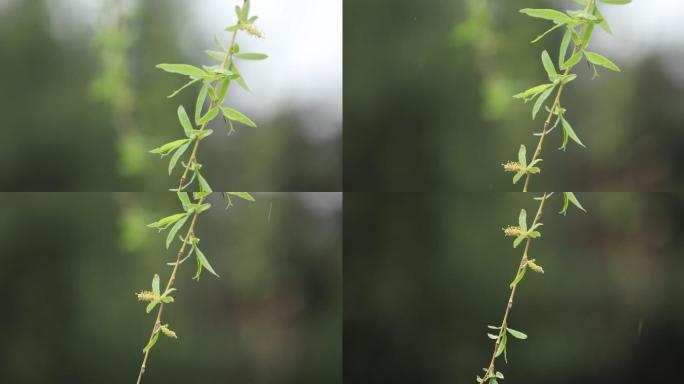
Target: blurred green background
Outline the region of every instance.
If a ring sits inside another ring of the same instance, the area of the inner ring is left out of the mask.
[[[389,194],[345,193],[344,212],[344,375],[347,382],[473,383],[491,357],[494,342],[487,337],[487,325],[501,322],[522,250],[512,248],[512,238],[505,238],[500,228],[516,224],[520,208],[535,212],[538,204],[528,193],[393,193]],[[677,381],[674,371],[683,358],[684,286],[683,234],[684,196],[661,193],[582,193],[577,196],[589,212],[585,214],[572,208],[566,217],[558,214],[563,201],[557,194],[548,201],[543,216],[542,237],[531,245],[530,254],[547,272],[543,275],[528,273],[518,290],[508,325],[529,334],[529,340],[513,342],[508,347],[509,365],[497,364],[509,383],[641,383]]]
[[[257,203],[236,202],[227,212],[222,197],[215,194],[209,198],[214,207],[201,216],[196,230],[204,252],[221,278],[204,273],[198,283],[192,280],[195,265],[185,264],[179,270],[175,303],[166,307],[164,318],[178,334],[179,340],[161,338],[152,352],[143,383],[231,382],[240,383],[341,383],[341,304],[342,296],[341,193],[256,193]],[[136,298],[134,292],[149,288],[154,274],[159,272],[165,282],[177,249],[164,249],[165,233],[160,234],[144,225],[181,209],[173,193],[2,193],[1,198],[8,203],[0,217],[0,301],[3,305],[0,317],[3,339],[0,348],[0,383],[56,383],[135,382],[154,318]]]
[[[512,174],[504,174],[500,164],[515,159],[521,143],[532,149],[538,140],[531,133],[541,131],[542,120],[531,121],[532,106],[510,96],[547,80],[539,56],[545,48],[556,58],[562,33],[553,33],[536,45],[528,42],[548,28],[550,23],[522,15],[517,10],[527,7],[573,9],[579,6],[571,0],[544,1],[540,0],[512,1],[476,0],[374,1],[346,0],[344,8],[344,79],[344,169],[345,191],[425,191],[429,190],[516,191],[521,189],[511,183]],[[577,66],[579,78],[562,94],[569,121],[588,148],[570,145],[566,153],[557,150],[563,140],[558,129],[549,136],[543,152],[542,175],[533,179],[531,190],[642,191],[680,190],[684,174],[684,71],[681,63],[684,56],[684,8],[679,0],[636,0],[625,6],[602,5],[601,10],[614,30],[614,37],[597,28],[590,47],[619,63],[623,73],[602,72],[598,79],[591,80],[591,71],[584,65]]]
[[[1,136],[0,191],[164,191],[177,185],[178,175],[167,176],[168,157],[162,160],[146,151],[183,136],[176,112],[181,103],[192,115],[198,88],[193,88],[170,100],[165,97],[184,83],[182,78],[154,68],[158,63],[189,63],[197,66],[214,63],[203,51],[215,48],[214,34],[226,44],[230,34],[223,29],[235,22],[234,6],[242,0],[0,0],[0,71],[4,74],[0,95]],[[266,34],[263,40],[241,34],[238,40],[243,51],[268,53],[268,61],[238,63],[251,89],[251,94],[235,86],[229,92],[227,104],[247,114],[260,126],[256,129],[239,127],[236,134],[226,137],[227,129],[217,120],[212,124],[215,134],[201,145],[200,161],[205,164],[203,172],[215,190],[310,191],[341,191],[341,132],[342,30],[341,1],[292,0],[288,2],[252,1],[252,13],[261,17],[256,24]]]

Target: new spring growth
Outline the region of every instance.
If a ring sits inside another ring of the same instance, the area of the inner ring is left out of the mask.
[[[250,16],[250,0],[245,0],[242,6],[236,6],[237,23],[225,29],[232,34],[229,43],[226,47],[218,38],[215,39],[217,50],[207,50],[206,54],[218,64],[199,67],[187,64],[158,64],[157,68],[173,74],[181,75],[187,78],[187,82],[171,94],[169,98],[174,97],[184,90],[196,84],[201,85],[196,100],[193,121],[183,106],[179,106],[177,112],[179,121],[185,137],[173,140],[149,151],[162,157],[170,156],[168,167],[169,176],[173,171],[181,158],[189,149],[190,153],[186,161],[182,161],[183,171],[178,187],[171,191],[183,191],[197,180],[201,193],[210,193],[212,190],[207,181],[200,172],[201,165],[198,159],[198,148],[200,142],[213,134],[213,130],[207,128],[210,123],[218,118],[223,122],[229,135],[235,132],[235,122],[249,127],[256,128],[254,121],[241,112],[224,104],[230,87],[234,83],[248,91],[249,88],[237,65],[236,60],[265,60],[268,56],[262,53],[242,52],[236,40],[238,32],[244,32],[251,36],[261,38],[264,34],[254,26],[257,16]],[[188,175],[190,179],[186,182]]]
[[[536,43],[555,30],[563,30],[564,34],[560,44],[558,59],[555,63],[550,54],[545,49],[541,54],[541,61],[549,81],[535,86],[512,96],[525,102],[533,102],[532,115],[533,121],[543,106],[548,113],[541,131],[533,134],[539,137],[533,156],[528,165],[523,161],[506,163],[503,168],[507,172],[516,172],[512,182],[515,184],[525,175],[523,191],[527,192],[531,176],[539,171],[535,166],[540,158],[545,137],[560,125],[562,129],[562,141],[559,149],[565,151],[570,140],[583,147],[585,146],[567,119],[566,109],[561,106],[561,95],[565,86],[576,79],[578,75],[571,72],[584,58],[596,78],[599,67],[616,72],[620,72],[620,68],[605,56],[588,50],[591,38],[597,25],[607,32],[613,33],[598,7],[597,2],[609,4],[627,4],[632,0],[574,0],[584,6],[582,9],[563,12],[553,9],[536,9],[526,8],[519,11],[533,18],[550,21],[553,25],[531,42]],[[546,103],[550,100],[550,106]]]
[[[524,175],[529,174],[536,174],[541,172],[540,168],[535,165],[544,160],[540,159],[541,158],[533,160],[529,165],[527,162],[526,146],[522,145],[521,146],[518,153],[518,162],[514,162],[510,161],[502,165],[505,172],[514,172],[515,174],[513,177],[513,183],[516,184]]]
[[[484,375],[475,377],[478,384],[497,384],[499,380],[504,380],[504,375],[496,369],[496,360],[502,356],[507,363],[507,348],[510,336],[519,340],[527,340],[527,335],[508,326],[510,311],[513,306],[516,290],[526,275],[528,269],[540,274],[544,274],[544,269],[536,260],[528,257],[531,242],[541,237],[541,233],[537,229],[542,225],[541,220],[544,204],[554,193],[544,193],[543,196],[533,198],[539,202],[539,206],[530,224],[528,223],[527,210],[521,209],[518,218],[518,225],[503,228],[504,236],[515,237],[513,244],[514,249],[524,241],[527,241],[513,281],[509,284],[510,295],[505,308],[503,319],[499,326],[488,325],[489,330],[499,331],[495,333],[488,332],[486,336],[495,341],[489,365],[483,368]],[[563,207],[559,213],[565,215],[571,204],[581,210],[586,212],[573,192],[563,192]]]

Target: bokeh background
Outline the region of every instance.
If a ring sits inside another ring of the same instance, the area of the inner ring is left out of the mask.
[[[152,352],[143,382],[185,383],[189,382],[282,383],[341,383],[342,260],[341,255],[341,193],[256,193],[256,204],[236,200],[228,211],[220,195],[209,197],[213,207],[201,216],[196,229],[204,252],[221,279],[204,272],[199,282],[192,280],[195,270],[191,262],[180,267],[177,283],[176,302],[165,308],[164,318],[178,334],[179,340],[160,338]],[[0,217],[0,289],[2,341],[0,345],[0,383],[124,383],[136,380],[154,318],[133,293],[150,287],[154,272],[167,279],[171,269],[165,263],[175,260],[175,249],[164,249],[165,235],[144,225],[180,209],[174,193],[2,193],[0,197],[8,203]]]
[[[4,74],[0,95],[1,136],[0,189],[6,191],[164,191],[172,188],[179,175],[167,176],[167,160],[146,152],[183,134],[175,112],[181,103],[192,115],[198,88],[193,88],[170,100],[165,97],[185,82],[180,76],[168,74],[154,67],[160,63],[214,64],[203,50],[215,49],[215,34],[226,44],[230,34],[223,29],[235,22],[234,7],[242,0],[0,0],[0,71]],[[265,34],[264,40],[239,35],[242,51],[262,52],[271,56],[265,61],[238,63],[252,93],[232,86],[226,103],[244,112],[260,125],[258,129],[239,127],[237,134],[226,137],[227,129],[217,120],[212,127],[216,133],[202,144],[200,159],[205,165],[203,172],[215,190],[308,191],[341,191],[342,1],[291,0],[286,2],[252,1],[252,13],[260,17],[256,24]]]
[[[541,130],[541,120],[531,121],[531,105],[512,98],[513,94],[546,81],[539,54],[546,48],[556,58],[562,33],[554,33],[535,45],[528,43],[550,25],[517,12],[526,7],[573,9],[578,5],[570,0],[536,0],[514,1],[476,0],[374,1],[346,0],[344,8],[344,60],[344,169],[345,191],[427,191],[432,190],[517,191],[510,174],[504,174],[500,164],[516,158],[520,143],[532,149],[538,139],[531,134]],[[618,74],[603,71],[598,79],[591,80],[591,72],[585,65],[577,66],[579,77],[562,95],[568,118],[588,149],[571,144],[566,153],[556,150],[563,141],[559,129],[549,137],[543,153],[542,177],[533,178],[532,190],[651,191],[679,190],[682,186],[684,138],[684,71],[681,63],[684,58],[684,8],[679,0],[634,0],[631,4],[619,6],[604,4],[600,8],[612,26],[613,36],[597,28],[590,48],[613,59],[623,70]]]
[[[344,374],[346,382],[473,383],[491,358],[493,343],[487,336],[487,325],[500,323],[523,249],[512,249],[512,238],[504,238],[501,227],[516,224],[520,208],[535,212],[538,204],[528,193],[402,193],[382,194],[346,193],[345,198],[344,233]],[[557,194],[548,201],[543,216],[542,238],[532,243],[529,255],[545,268],[545,275],[528,273],[518,290],[508,325],[529,334],[529,340],[511,343],[508,348],[509,365],[497,364],[509,383],[637,383],[669,381],[682,359],[684,309],[681,304],[684,293],[682,243],[684,196],[661,193],[582,193],[577,195],[589,213],[584,213],[571,208],[567,216],[558,215],[563,201]]]

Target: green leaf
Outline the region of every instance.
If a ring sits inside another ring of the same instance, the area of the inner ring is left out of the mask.
[[[552,93],[554,89],[555,88],[549,88],[541,94],[535,103],[535,104],[532,111],[532,115],[533,121],[536,117],[536,116],[544,103],[549,97]]]
[[[250,127],[257,128],[256,124],[250,119],[246,116],[240,112],[232,108],[226,107],[222,107],[222,111],[225,117],[231,120],[237,121],[241,123]]]
[[[516,238],[513,243],[513,247],[516,248],[520,245],[525,238],[524,236],[520,236]]]
[[[565,14],[559,11],[552,9],[536,9],[526,8],[519,11],[531,17],[544,19],[553,21],[560,24],[565,23],[572,21],[572,18]]]
[[[216,51],[212,50],[206,50],[205,53],[210,57],[222,63],[226,55],[225,52]]]
[[[201,80],[201,78],[197,78],[197,79],[192,80],[173,92],[173,93],[167,96],[167,98],[172,98],[179,94],[182,91],[188,87]]]
[[[595,15],[602,20],[599,24],[600,27],[605,31],[610,34],[613,34],[612,30],[610,26],[605,18],[598,8],[599,7],[595,7]]]
[[[527,265],[523,266],[525,267],[520,268],[515,278],[511,284],[510,283],[510,288],[512,288],[516,286],[524,277],[526,273],[527,267]]]
[[[255,202],[255,200],[250,193],[246,192],[226,192],[226,194],[238,197],[247,201],[254,202]]]
[[[549,80],[553,82],[554,78],[558,76],[558,74],[556,71],[552,61],[547,51],[545,50],[544,50],[541,55],[542,62],[545,69],[547,73]]]
[[[160,300],[154,300],[147,305],[146,309],[146,313],[150,314],[149,313],[160,303]]]
[[[198,172],[197,171],[197,176],[201,189],[202,192],[210,193],[213,192],[213,191],[204,177]]]
[[[512,336],[518,339],[523,340],[527,339],[528,337],[527,335],[519,331],[509,328],[507,328],[508,333]]]
[[[521,209],[521,211],[519,215],[519,226],[522,232],[527,232],[528,229],[527,224],[527,216],[526,211],[525,209]]]
[[[203,125],[207,124],[214,119],[215,119],[218,114],[219,110],[219,106],[216,106],[211,109],[200,119],[198,123],[199,125]]]
[[[593,52],[585,52],[588,61],[592,63],[603,67],[616,72],[621,72],[620,68],[615,64],[611,61],[605,57],[597,53]]]
[[[564,63],[561,67],[563,70],[574,67],[575,65],[579,63],[583,55],[583,51],[581,50],[577,50],[568,60],[564,62]]]
[[[569,201],[570,202],[578,208],[585,212],[586,212],[586,210],[580,203],[576,197],[573,192],[564,192],[565,195]]]
[[[498,339],[498,335],[493,334],[489,333],[487,333],[487,335],[490,339],[494,340]]]
[[[503,334],[502,338],[500,339],[500,343],[495,354],[495,357],[498,357],[502,354],[506,347],[507,338],[506,334]]]
[[[559,24],[557,24],[550,28],[540,35],[535,38],[535,39],[531,41],[532,44],[536,43],[542,39],[544,37],[553,31],[564,26],[565,25],[567,25],[563,23]]]
[[[177,111],[179,119],[180,122],[184,130],[187,137],[190,137],[193,130],[194,129],[186,112],[183,106],[179,106],[178,110]]]
[[[594,30],[594,24],[589,24],[587,26],[582,39],[581,44],[581,48],[584,49],[588,46],[590,40]]]
[[[185,213],[180,213],[168,216],[161,219],[156,222],[147,225],[147,227],[156,228],[160,230],[160,231],[165,229],[180,220],[188,214],[184,212]]]
[[[153,278],[152,286],[152,290],[154,294],[158,296],[161,295],[160,288],[160,276],[157,274],[155,274]]]
[[[563,67],[571,39],[571,31],[570,27],[568,27],[565,32],[562,39],[559,52],[559,67],[563,69]]]
[[[191,143],[189,142],[178,148],[169,161],[168,172],[170,176],[172,172],[181,156],[186,152],[189,147]]]
[[[189,195],[187,192],[177,192],[177,195],[183,207],[187,212],[188,208],[192,203],[190,200]]]
[[[202,266],[208,270],[211,273],[217,277],[220,277],[215,271],[199,248],[196,248],[196,255],[198,259]]]
[[[489,382],[488,384],[498,384],[498,382],[495,377],[490,377]]]
[[[189,76],[195,78],[202,78],[209,75],[206,72],[199,68],[191,65],[185,64],[168,64],[164,63],[156,66],[156,67],[165,71],[171,73]]]
[[[536,96],[550,88],[554,87],[554,84],[550,83],[542,84],[528,89],[524,91],[513,96],[515,98],[524,99],[526,102],[532,99]]]
[[[563,129],[563,130],[567,135],[570,138],[578,144],[586,148],[586,147],[581,141],[578,137],[575,132],[565,118],[561,115],[561,121]]]
[[[148,152],[155,154],[160,154],[163,156],[162,157],[166,155],[175,149],[189,142],[191,140],[187,139],[180,139],[165,144],[161,146],[151,150]]]
[[[525,172],[523,171],[518,171],[513,177],[513,184],[515,185],[525,174]]]
[[[208,86],[205,82],[202,87],[198,95],[196,103],[195,116],[194,116],[196,124],[200,125],[199,121],[201,117],[203,108],[208,94]]]
[[[239,76],[234,80],[238,83],[238,85],[241,87],[245,90],[249,92],[251,91],[249,87],[247,85],[245,81],[234,62],[230,64],[230,71]]]
[[[158,339],[159,335],[159,330],[156,330],[155,332],[150,339],[147,345],[143,350],[143,353],[147,353],[156,343]]]
[[[230,78],[226,77],[222,79],[221,86],[219,90],[218,99],[219,100],[217,104],[222,104],[225,97],[229,88],[230,82]]]
[[[169,247],[174,238],[177,233],[184,225],[187,221],[189,217],[189,215],[186,216],[174,224],[170,231],[168,232],[166,240],[166,248],[169,249]]]
[[[521,145],[518,154],[518,159],[523,168],[527,167],[526,151],[526,147],[523,145]]]
[[[268,58],[268,55],[260,53],[240,53],[233,55],[237,58],[245,60],[264,60]]]

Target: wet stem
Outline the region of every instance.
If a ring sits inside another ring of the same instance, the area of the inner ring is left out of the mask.
[[[191,166],[196,161],[199,144],[200,140],[196,139],[194,144],[193,149],[189,158],[184,168],[184,171],[180,179],[178,187],[178,191],[182,191],[186,179]],[[229,47],[226,52],[224,59],[220,67],[225,69],[225,67],[228,63],[232,62],[234,51],[235,43],[237,35],[238,30],[235,30],[232,35]],[[218,86],[220,85],[220,81],[216,80],[212,85],[218,93]],[[216,100],[211,100],[208,110],[210,110],[216,106]],[[208,121],[200,127],[199,131],[203,131],[207,127]]]
[[[544,141],[556,109],[560,107],[560,100],[565,84],[561,84],[557,92],[555,99],[548,116],[544,123],[542,134],[541,134],[532,159],[531,163],[540,158]],[[528,192],[528,188],[532,174],[527,173],[523,189],[523,192]],[[589,12],[594,3],[594,0],[590,0],[585,8],[585,12]],[[583,48],[580,43],[580,46],[575,45],[570,56],[574,55],[578,50]],[[586,34],[588,26],[585,26],[579,40],[583,41]],[[568,75],[571,69],[570,67],[565,70],[564,75]]]
[[[511,308],[512,308],[517,287],[517,283],[511,288],[511,292],[507,304],[503,319],[500,326],[501,331],[495,343],[491,359],[485,377],[492,377],[495,373],[495,367],[496,353],[499,347],[503,333],[506,328]],[[528,237],[525,246],[524,250],[516,275],[519,273],[522,268],[525,268],[528,260],[528,252],[533,238]],[[550,195],[547,192],[542,197],[537,211],[531,226],[533,226],[539,222],[541,218],[545,202]]]

